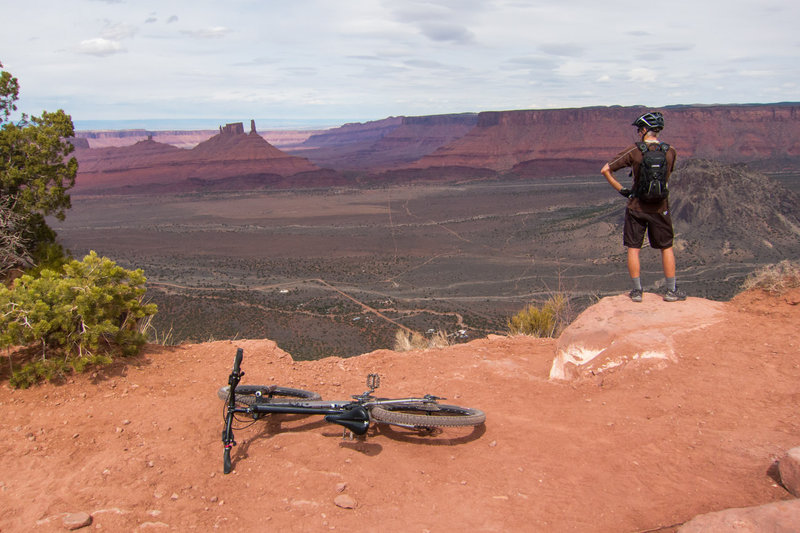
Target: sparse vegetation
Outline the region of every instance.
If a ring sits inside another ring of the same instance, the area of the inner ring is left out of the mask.
[[[143,304],[145,278],[140,270],[130,271],[118,266],[110,259],[98,257],[93,251],[81,261],[74,260],[64,265],[63,272],[45,269],[36,277],[26,274],[15,280],[11,288],[0,286],[0,347],[27,347],[40,353],[19,368],[12,370],[11,386],[25,388],[42,379],[51,380],[62,376],[71,370],[81,372],[90,366],[110,363],[114,355],[128,356],[138,353],[146,339],[140,329],[140,322],[157,311],[155,304]]]
[[[569,299],[566,294],[560,292],[552,295],[541,305],[531,304],[509,319],[507,325],[509,333],[513,335],[528,335],[538,337],[555,337],[571,322],[571,308]]]
[[[800,287],[800,263],[785,260],[775,264],[765,266],[749,275],[743,283],[742,288],[746,290],[755,289],[760,289],[773,294],[781,294],[790,289]]]

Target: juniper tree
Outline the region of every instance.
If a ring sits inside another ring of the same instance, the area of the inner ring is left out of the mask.
[[[15,111],[19,93],[19,81],[4,69],[0,74],[0,276],[10,268],[24,266],[55,243],[55,233],[46,225],[45,217],[54,216],[60,220],[64,220],[65,212],[71,205],[67,191],[74,186],[78,166],[77,159],[69,156],[75,148],[66,140],[74,135],[74,127],[70,116],[62,110],[51,112],[43,111],[40,116],[29,116],[23,113],[17,122],[9,120],[11,113]]]

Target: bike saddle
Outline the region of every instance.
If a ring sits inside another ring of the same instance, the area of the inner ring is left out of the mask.
[[[351,408],[339,414],[330,414],[325,416],[325,420],[329,422],[338,424],[358,435],[362,435],[367,432],[369,425],[369,415],[366,409],[359,405]]]

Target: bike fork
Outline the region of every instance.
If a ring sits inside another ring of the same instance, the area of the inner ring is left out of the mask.
[[[232,468],[231,459],[231,450],[236,444],[234,438],[232,426],[233,422],[234,413],[232,410],[228,409],[226,420],[225,428],[222,433],[222,440],[224,447],[224,459],[223,470],[224,474],[229,474]]]
[[[233,368],[228,380],[230,388],[226,414],[225,427],[222,433],[222,440],[224,447],[224,466],[223,470],[224,474],[229,474],[232,468],[231,459],[231,448],[236,445],[233,433],[233,422],[236,405],[235,398],[235,392],[240,380],[244,373],[240,368],[243,356],[243,350],[238,347]]]

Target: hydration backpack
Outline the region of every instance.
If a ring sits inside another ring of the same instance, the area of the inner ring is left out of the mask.
[[[642,152],[643,158],[640,168],[637,185],[633,195],[641,201],[648,203],[656,203],[665,200],[669,194],[667,181],[668,175],[668,165],[666,154],[670,147],[665,143],[659,143],[657,150],[649,150],[648,144],[644,142],[635,143]]]

